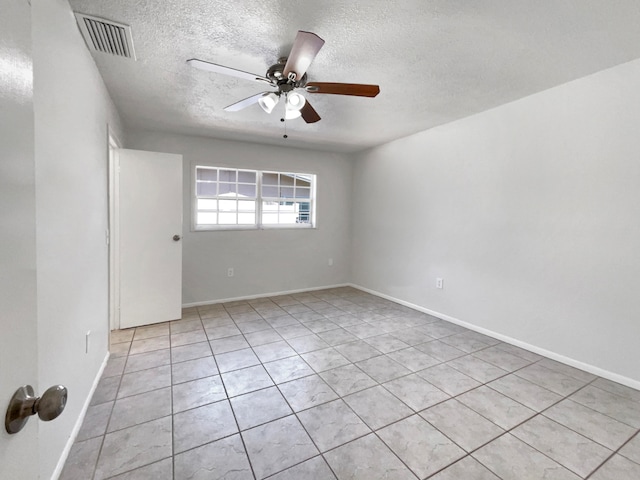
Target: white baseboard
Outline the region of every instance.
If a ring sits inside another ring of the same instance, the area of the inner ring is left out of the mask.
[[[288,295],[298,293],[336,288],[351,286],[351,284],[343,283],[345,284],[338,284],[318,287],[314,287],[292,290],[276,292],[263,293],[244,296],[204,301],[198,302],[186,303],[181,306],[184,308],[198,306],[202,306],[236,301],[253,299],[284,295]]]
[[[349,286],[394,302],[399,304],[433,316],[488,336],[565,364],[635,389],[640,390],[640,381],[635,380],[583,362],[562,355],[487,329],[442,313],[396,298],[356,284],[350,284]]]
[[[110,354],[108,351],[101,365],[92,385],[88,395],[83,405],[83,407],[78,417],[68,440],[62,452],[55,469],[51,477],[51,480],[58,480],[67,459],[70,451],[76,439],[82,425],[92,398],[94,393],[101,378],[108,361]]]

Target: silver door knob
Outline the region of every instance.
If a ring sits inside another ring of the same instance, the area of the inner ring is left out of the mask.
[[[173,236],[173,240],[177,242],[178,241],[180,241],[181,237],[181,236],[177,234]]]
[[[30,416],[37,414],[40,419],[44,421],[49,421],[58,417],[64,410],[66,405],[68,394],[67,388],[61,385],[53,386],[46,390],[41,397],[35,397],[32,385],[26,385],[19,388],[14,394],[9,404],[5,418],[5,429],[10,434],[18,433],[26,424]]]

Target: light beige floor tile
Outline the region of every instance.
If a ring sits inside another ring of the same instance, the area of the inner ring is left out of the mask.
[[[225,400],[181,412],[174,415],[173,420],[173,443],[174,453],[179,453],[219,439],[233,434],[238,432],[238,428],[231,408],[228,401]]]
[[[298,414],[298,417],[320,451],[324,452],[328,450],[370,433],[371,431],[366,425],[347,405],[343,400],[335,400],[335,401],[314,407]]]
[[[358,480],[415,480],[416,478],[413,474],[392,452],[377,436],[370,434],[364,437],[348,443],[324,454],[326,460],[339,479]]]
[[[178,412],[223,400],[227,398],[223,384],[219,375],[216,375],[172,386],[173,398],[173,410],[174,414]]]
[[[157,461],[172,456],[172,442],[171,438],[172,432],[171,417],[165,417],[160,419],[134,426],[108,434],[104,437],[104,441],[98,461],[95,476],[95,480],[103,480],[110,477]]]
[[[234,435],[188,451],[175,456],[175,478],[182,480],[208,480],[212,479],[239,480],[254,480],[254,478],[240,435]]]
[[[464,451],[418,415],[415,415],[380,430],[378,434],[381,438],[419,478],[424,478],[442,469],[466,455]]]
[[[281,471],[315,456],[319,453],[313,443],[296,417],[292,415],[242,432],[246,447],[257,478],[262,478]]]
[[[537,416],[511,431],[513,435],[567,468],[582,477],[586,477],[611,455],[612,451],[563,426],[543,416]]]
[[[496,474],[503,480],[539,480],[545,478],[556,480],[580,480],[579,476],[571,472],[556,462],[550,459],[520,440],[507,433],[473,453],[473,457]]]
[[[452,399],[448,401],[435,406],[421,412],[420,415],[431,424],[467,451],[470,452],[494,439],[505,432],[504,430],[455,399]]]
[[[292,414],[293,412],[280,392],[276,387],[271,387],[231,398],[231,401],[236,418],[241,430],[248,429]]]
[[[280,390],[293,410],[296,412],[327,402],[337,399],[339,397],[319,375],[312,375],[293,381],[284,383],[279,385]]]
[[[381,386],[377,386],[346,396],[344,400],[355,412],[358,416],[364,420],[371,429],[376,430],[384,426],[409,416],[414,413],[410,408]]]
[[[321,456],[317,456],[300,464],[285,470],[284,471],[269,478],[269,480],[336,480],[336,478],[331,471],[326,462]]]

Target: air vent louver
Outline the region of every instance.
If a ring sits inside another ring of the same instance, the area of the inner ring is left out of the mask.
[[[131,58],[135,60],[131,30],[129,26],[121,24],[108,20],[75,12],[78,25],[89,49],[100,52],[127,58]]]

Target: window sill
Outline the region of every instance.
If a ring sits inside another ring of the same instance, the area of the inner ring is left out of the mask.
[[[307,225],[303,226],[283,225],[258,226],[252,225],[242,226],[238,225],[239,226],[226,226],[204,227],[192,227],[191,231],[195,233],[204,232],[234,231],[269,230],[313,230],[317,229],[317,226]]]

